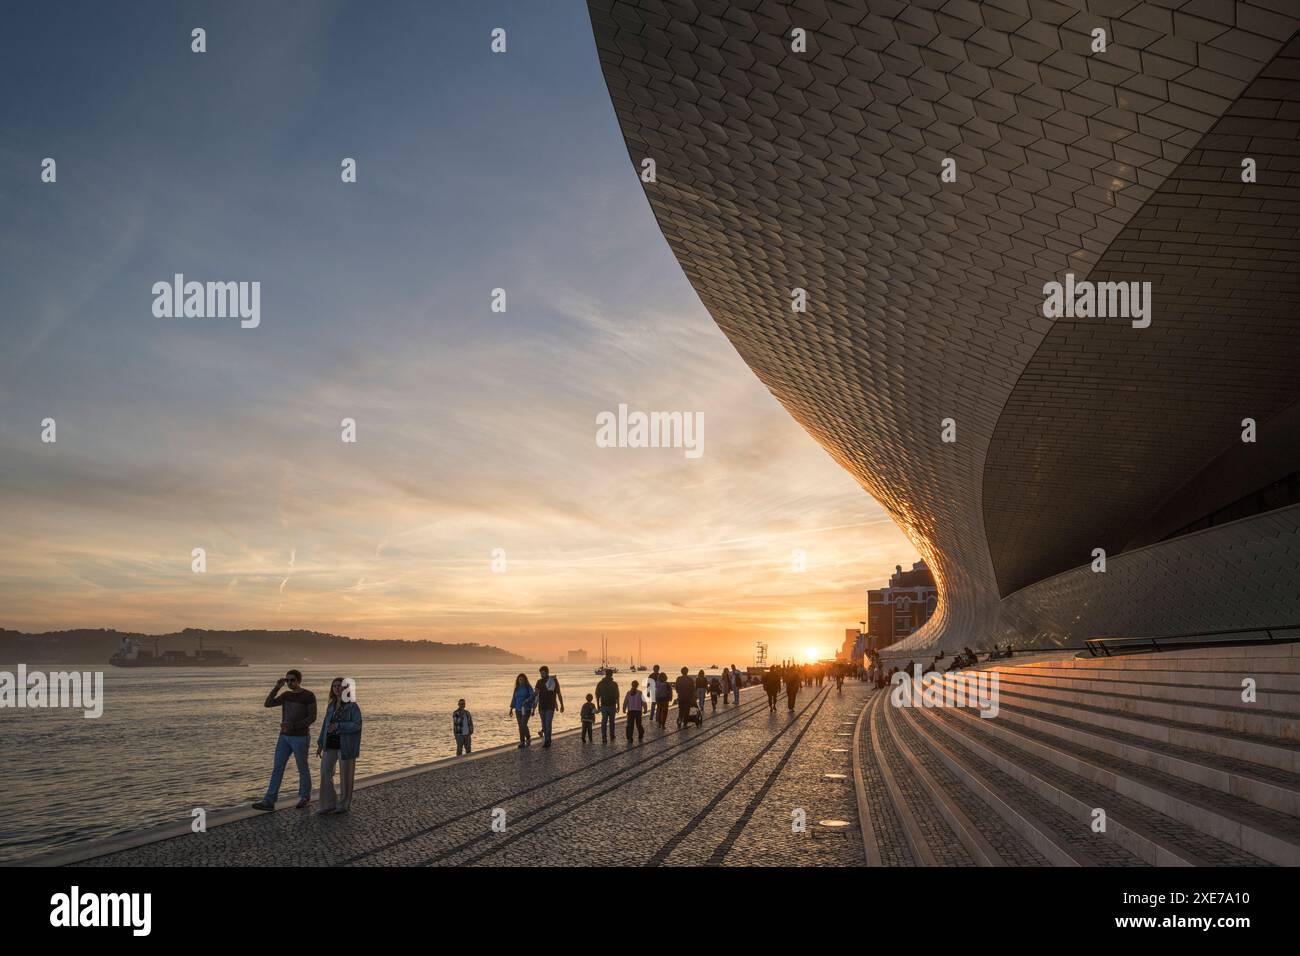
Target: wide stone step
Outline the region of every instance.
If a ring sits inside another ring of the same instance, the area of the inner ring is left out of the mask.
[[[1174,744],[1164,743],[1068,717],[1040,713],[1014,705],[1002,700],[997,719],[1021,725],[1060,738],[1063,742],[1084,746],[1105,754],[1168,773],[1292,816],[1300,817],[1300,775],[1282,770]]]
[[[1300,743],[1257,734],[1251,734],[1189,722],[1151,716],[1121,713],[1107,706],[1096,706],[1087,702],[1065,701],[1049,693],[1034,693],[1033,689],[1000,684],[999,700],[1039,713],[1065,717],[1089,723],[1095,726],[1260,765],[1293,773],[1300,773]]]
[[[1267,861],[1095,780],[1065,768],[1009,741],[988,727],[997,721],[961,714],[956,708],[922,707],[913,709],[920,717],[947,731],[985,762],[991,764],[1065,811],[1081,830],[1100,841],[1110,839],[1141,860],[1154,866],[1261,865]],[[1105,811],[1106,827],[1103,833],[1092,833],[1095,809]]]
[[[978,721],[978,731],[1080,777],[1144,804],[1149,808],[1255,856],[1279,865],[1300,865],[1300,819],[1201,784],[1184,777],[1124,759],[1080,744],[1066,742],[1054,735],[1023,724],[981,717],[974,709],[951,708],[947,711],[968,721]]]
[[[1265,672],[1284,674],[1300,674],[1300,657],[1269,654],[1222,656],[1189,656],[1170,654],[1147,654],[1108,658],[1092,658],[1084,656],[1046,660],[1027,660],[1022,666],[1039,668],[1060,667],[1091,669],[1163,670],[1178,672],[1232,672],[1253,669]],[[998,666],[996,662],[981,666]]]
[[[1247,705],[1238,699],[1235,706],[1215,702],[1181,699],[1165,699],[1147,694],[1124,693],[1118,688],[1098,686],[1098,682],[1079,682],[1084,686],[1074,687],[1063,681],[1046,681],[1036,676],[1004,671],[999,673],[1000,684],[1004,687],[1023,689],[1064,702],[1089,704],[1119,712],[1202,725],[1207,727],[1290,741],[1300,740],[1300,723],[1295,714],[1267,709],[1263,704]],[[1158,685],[1147,685],[1156,690]]]
[[[853,769],[860,827],[868,866],[911,866],[920,865],[912,847],[916,835],[910,832],[894,807],[881,765],[882,756],[872,743],[872,721],[886,695],[878,693],[872,697],[859,715],[853,734]]]
[[[1036,849],[1037,843],[1029,840],[1006,823],[1001,815],[989,812],[989,805],[963,783],[961,778],[930,748],[912,725],[901,717],[897,708],[885,706],[886,725],[895,743],[918,778],[922,781],[935,808],[944,818],[976,863],[981,866],[1050,866],[1049,858]]]
[[[1024,681],[1076,690],[1115,693],[1158,700],[1180,701],[1224,707],[1236,707],[1246,711],[1261,710],[1300,716],[1300,693],[1282,690],[1265,690],[1256,682],[1254,702],[1243,701],[1242,677],[1237,678],[1235,684],[1224,687],[1221,681],[1211,682],[1199,680],[1202,675],[1185,675],[1180,682],[1164,682],[1093,674],[1079,675],[1069,671],[1053,671],[1045,669],[1018,668],[996,671],[1000,679],[1012,682]]]
[[[982,861],[972,854],[947,819],[930,798],[931,784],[917,769],[909,754],[899,745],[888,722],[889,703],[877,706],[871,717],[872,746],[879,759],[879,766],[891,801],[905,829],[914,858],[921,866],[978,866]]]
[[[1094,658],[1098,660],[1125,660],[1135,658],[1167,658],[1171,660],[1198,659],[1221,659],[1241,657],[1255,658],[1264,657],[1276,658],[1287,657],[1300,659],[1300,641],[1277,641],[1254,644],[1234,644],[1211,647],[1171,649]]]
[[[1141,866],[1142,862],[1112,842],[1092,839],[1056,804],[1045,799],[993,765],[985,762],[955,739],[912,714],[910,708],[898,708],[904,723],[908,724],[926,749],[944,765],[958,782],[955,786],[979,799],[990,810],[983,817],[998,816],[1007,829],[1017,834],[1028,848],[1051,864],[1058,866]]]
[[[1240,695],[1243,678],[1254,678],[1258,691],[1300,693],[1300,672],[1292,673],[1265,671],[1255,668],[1226,669],[1222,661],[1213,669],[1191,670],[1177,670],[1120,666],[1077,666],[1077,661],[1036,663],[1016,668],[1017,672],[1028,673],[1055,678],[1072,678],[1105,682],[1124,682],[1175,685],[1195,685],[1233,691]]]

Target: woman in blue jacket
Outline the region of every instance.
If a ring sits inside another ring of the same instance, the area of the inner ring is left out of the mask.
[[[318,814],[345,813],[349,811],[353,793],[356,763],[359,754],[363,715],[354,699],[344,700],[345,684],[351,683],[343,678],[335,678],[331,684],[329,699],[318,739],[317,756],[321,758],[321,781]],[[334,785],[334,772],[337,765],[339,769],[340,793],[336,796]],[[354,694],[354,686],[351,693],[347,694],[350,699]]]
[[[518,724],[520,742],[517,748],[522,749],[531,745],[531,734],[528,725],[534,707],[536,694],[530,683],[526,674],[521,673],[517,676],[510,707],[509,714],[515,716]]]

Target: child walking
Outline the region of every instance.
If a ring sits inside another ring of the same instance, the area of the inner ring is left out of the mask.
[[[644,738],[644,728],[642,724],[642,717],[645,705],[645,697],[638,689],[638,682],[634,680],[631,683],[631,688],[625,697],[622,705],[626,718],[626,738],[628,743],[632,743],[634,726],[636,731],[638,742]]]

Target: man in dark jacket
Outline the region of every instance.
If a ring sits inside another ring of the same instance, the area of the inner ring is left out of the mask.
[[[613,741],[615,732],[615,717],[620,703],[619,686],[613,679],[613,670],[605,669],[605,675],[595,688],[596,703],[601,715],[602,741]]]
[[[776,702],[782,682],[780,672],[777,667],[771,667],[762,675],[762,685],[767,695],[770,713],[776,711]]]
[[[560,713],[564,713],[564,703],[558,680],[550,675],[548,667],[544,666],[539,669],[540,677],[535,687],[538,713],[541,719],[542,733],[544,739],[543,748],[549,748],[551,744],[553,722],[557,704]]]
[[[681,674],[675,684],[675,688],[678,700],[679,713],[678,724],[684,727],[690,719],[690,711],[696,696],[696,680],[690,676],[688,667],[682,667]]]
[[[787,670],[784,676],[788,710],[792,715],[795,709],[796,700],[802,681],[802,673],[797,666]]]
[[[290,755],[295,758],[299,776],[299,799],[296,808],[303,808],[309,805],[312,785],[308,759],[309,733],[317,715],[316,699],[313,693],[301,687],[302,673],[296,669],[287,671],[286,676],[278,680],[264,703],[265,708],[281,707],[280,733],[277,742],[272,773],[266,794],[262,800],[252,805],[255,809],[268,811],[274,810],[284,772]],[[287,685],[288,691],[280,693]]]

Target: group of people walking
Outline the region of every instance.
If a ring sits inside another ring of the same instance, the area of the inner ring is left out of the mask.
[[[603,742],[615,741],[617,715],[624,715],[624,735],[627,742],[644,740],[646,721],[665,731],[674,703],[676,727],[702,726],[706,703],[716,712],[719,702],[739,704],[741,688],[750,684],[750,676],[733,665],[712,676],[683,666],[674,680],[656,664],[647,676],[644,690],[635,678],[623,695],[611,669],[607,670],[580,708],[582,742],[593,742],[598,717]],[[320,760],[320,792],[317,814],[340,814],[350,812],[362,732],[362,715],[347,678],[335,678],[331,683],[328,701],[316,740],[315,756]],[[265,795],[251,806],[260,811],[274,811],[289,758],[294,758],[298,773],[298,808],[306,808],[311,801],[312,777],[309,762],[310,733],[318,715],[316,696],[302,686],[302,672],[292,669],[276,682],[263,704],[267,708],[280,707],[281,717],[270,781]],[[531,719],[538,715],[543,749],[551,746],[556,712],[565,713],[564,697],[558,679],[543,665],[535,682],[522,673],[517,675],[507,715],[516,719],[520,749],[532,746]],[[785,686],[789,709],[793,712],[798,691],[803,682],[820,684],[827,674],[790,665],[770,668],[761,679],[773,712],[781,687]],[[451,718],[457,756],[472,753],[473,718],[462,698]],[[838,686],[844,675],[835,671]]]
[[[785,688],[788,711],[794,712],[799,690],[804,686],[820,688],[827,678],[834,680],[837,693],[842,693],[844,680],[852,673],[861,669],[845,663],[799,665],[791,661],[770,668],[762,675],[761,682],[767,696],[770,711],[775,711],[778,697],[783,686]]]
[[[616,719],[619,714],[625,715],[624,734],[627,741],[644,739],[646,721],[655,722],[660,730],[665,730],[669,711],[677,704],[676,726],[700,725],[706,701],[711,699],[714,712],[721,696],[724,704],[732,697],[739,703],[740,688],[748,681],[734,666],[710,677],[702,669],[693,677],[685,666],[674,681],[656,664],[647,676],[644,691],[638,680],[632,680],[628,691],[620,697],[620,688],[609,668],[580,708],[582,740],[594,742],[595,723],[599,716],[602,743],[616,740]],[[564,712],[563,698],[557,679],[551,676],[547,667],[541,667],[539,679],[534,685],[523,672],[517,675],[508,714],[517,720],[520,749],[531,746],[532,733],[529,725],[534,712],[540,717],[543,748],[551,747],[555,711]]]

